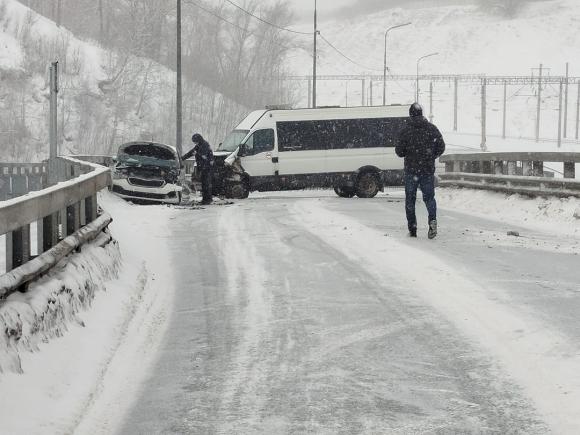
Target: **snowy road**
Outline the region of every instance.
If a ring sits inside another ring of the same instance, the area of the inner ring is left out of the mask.
[[[578,235],[566,236],[507,225],[488,218],[475,217],[448,210],[440,210],[440,238],[430,242],[423,233],[418,240],[406,239],[402,195],[397,192],[371,200],[343,200],[327,194],[266,195],[228,206],[215,206],[202,210],[181,210],[173,216],[171,236],[176,287],[173,311],[155,368],[118,433],[481,433],[580,433],[580,284]],[[506,236],[509,230],[519,231],[522,237]],[[419,222],[427,220],[419,203]]]

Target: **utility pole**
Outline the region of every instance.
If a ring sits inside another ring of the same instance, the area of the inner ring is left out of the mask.
[[[578,84],[577,98],[576,117],[576,124],[575,139],[577,140],[579,139],[580,121],[580,81]]]
[[[176,84],[176,148],[179,154],[182,155],[182,11],[181,7],[182,5],[181,0],[177,0],[177,51]]]
[[[539,142],[540,133],[541,111],[541,102],[542,86],[542,82],[543,64],[540,64],[539,72],[538,87],[537,109],[536,128],[536,142]]]
[[[312,89],[313,93],[312,98],[312,107],[315,108],[317,107],[316,95],[317,93],[317,82],[316,84],[317,76],[317,36],[318,32],[317,27],[317,0],[315,0],[314,7],[314,32],[313,55],[313,87]]]
[[[430,116],[430,122],[432,123],[434,118],[433,109],[433,83],[431,80],[430,85],[430,113],[429,118]]]
[[[308,105],[307,103],[308,108],[311,108],[312,106],[312,81],[309,77],[308,79]]]
[[[457,132],[458,128],[458,79],[459,78],[455,77],[454,82],[454,131]]]
[[[482,85],[482,89],[481,93],[482,99],[481,111],[482,109],[481,118],[482,139],[481,146],[481,151],[487,151],[487,143],[486,145],[487,137],[486,133],[487,99],[487,80],[483,78]]]
[[[388,33],[392,30],[402,27],[410,25],[412,23],[408,23],[402,24],[391,27],[385,31],[384,44],[384,58],[383,81],[383,106],[386,105],[386,83],[387,69],[387,41]]]
[[[568,116],[569,84],[569,64],[567,61],[566,66],[566,72],[565,91],[564,122],[563,133],[563,137],[567,138]]]
[[[58,153],[58,109],[57,105],[58,101],[57,99],[59,90],[58,75],[58,61],[54,61],[50,67],[50,104],[49,137],[50,144],[49,155],[49,185],[55,185],[58,181],[57,169],[56,165]]]
[[[504,139],[506,138],[506,134],[507,114],[507,81],[504,81],[504,86],[503,107],[503,121],[502,138]]]
[[[564,85],[563,81],[561,79],[559,89],[559,106],[558,133],[558,138],[557,140],[558,148],[560,148],[562,143],[562,112]]]

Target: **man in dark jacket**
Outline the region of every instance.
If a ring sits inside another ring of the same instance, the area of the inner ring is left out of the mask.
[[[183,160],[190,158],[195,153],[196,166],[200,173],[202,188],[202,199],[201,204],[206,205],[212,203],[212,183],[214,160],[213,152],[209,143],[199,134],[197,133],[192,136],[192,141],[194,144],[194,148],[182,156]]]
[[[429,225],[428,238],[433,239],[437,234],[437,225],[435,193],[435,160],[445,152],[445,143],[439,130],[424,117],[422,107],[416,102],[410,107],[410,117],[405,128],[401,131],[396,148],[396,152],[399,157],[404,157],[406,206],[406,211],[409,233],[410,237],[417,237],[417,223],[415,211],[417,188],[420,187],[429,215],[428,221]]]

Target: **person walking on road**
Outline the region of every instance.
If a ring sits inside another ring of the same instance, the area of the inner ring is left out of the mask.
[[[427,120],[423,115],[423,109],[418,103],[414,103],[409,110],[410,118],[400,134],[396,148],[396,154],[404,159],[405,203],[406,215],[410,237],[417,237],[417,221],[415,211],[417,188],[420,187],[428,213],[428,238],[433,239],[437,234],[437,209],[435,197],[435,160],[445,152],[445,142],[438,128]]]
[[[183,160],[186,160],[195,154],[196,165],[200,173],[202,188],[202,199],[201,204],[206,205],[211,204],[213,196],[212,193],[212,182],[214,162],[214,156],[210,145],[200,134],[196,133],[192,136],[192,141],[194,146],[191,150],[182,156]]]

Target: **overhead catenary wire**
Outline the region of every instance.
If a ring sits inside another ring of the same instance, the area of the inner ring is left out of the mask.
[[[248,11],[237,4],[230,0],[225,0],[229,3],[240,10],[258,20],[263,23],[271,26],[279,30],[288,32],[301,35],[306,35],[311,36],[313,32],[303,32],[290,29],[283,27],[265,20],[258,16]]]

